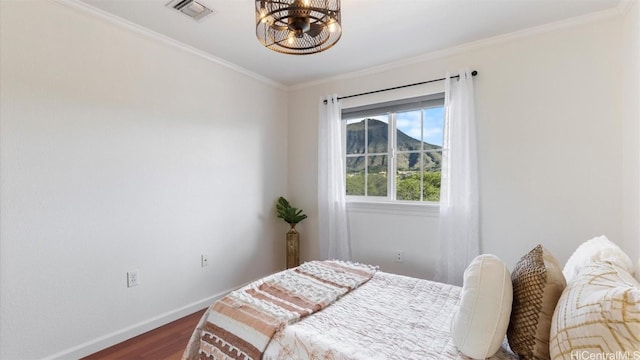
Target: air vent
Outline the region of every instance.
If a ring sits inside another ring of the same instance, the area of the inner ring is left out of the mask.
[[[166,4],[166,6],[180,12],[185,15],[190,17],[197,21],[201,21],[205,17],[209,15],[214,13],[214,11],[204,5],[200,2],[193,0],[173,0]]]

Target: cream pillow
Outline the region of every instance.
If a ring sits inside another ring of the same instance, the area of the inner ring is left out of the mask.
[[[464,275],[464,280],[459,308],[454,315],[451,329],[452,339],[458,350],[465,355],[475,359],[484,359],[493,355],[497,352],[504,340],[509,321],[512,301],[512,286],[509,272],[506,266],[499,258],[494,255],[485,254],[476,257],[466,269]]]
[[[511,349],[519,355],[521,359],[549,359],[549,338],[552,316],[558,300],[566,286],[566,282],[562,273],[562,269],[554,256],[539,244],[534,249],[521,258],[514,268],[511,277],[513,288],[513,303],[510,321],[507,333],[508,341]]]
[[[579,357],[584,359],[595,358],[604,354],[615,354],[640,355],[640,285],[629,273],[617,266],[606,262],[588,264],[579,275],[568,285],[558,302],[552,320],[550,335],[550,351],[551,359],[575,359]]]
[[[570,257],[564,267],[563,272],[565,278],[568,283],[586,266],[594,262],[605,261],[616,265],[622,268],[631,274],[635,271],[634,266],[629,256],[614,243],[609,240],[604,236],[599,236],[585,242],[578,247]]]

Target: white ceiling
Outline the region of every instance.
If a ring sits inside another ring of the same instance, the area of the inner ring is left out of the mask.
[[[217,12],[199,22],[164,6],[170,0],[80,0],[94,7],[171,38],[230,63],[285,85],[294,85],[390,63],[482,39],[604,10],[612,9],[629,0],[341,0],[343,37],[333,48],[318,54],[298,56],[276,53],[261,46],[255,35],[254,0],[197,0]]]

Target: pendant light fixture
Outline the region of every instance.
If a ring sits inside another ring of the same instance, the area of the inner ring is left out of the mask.
[[[336,44],[341,36],[340,0],[255,0],[256,22],[256,36],[265,47],[278,52],[288,54],[301,55],[317,53],[326,50]]]

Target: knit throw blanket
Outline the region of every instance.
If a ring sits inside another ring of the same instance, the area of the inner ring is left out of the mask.
[[[312,261],[295,268],[287,270],[257,281],[231,293],[215,303],[209,309],[207,319],[203,327],[199,351],[199,359],[227,360],[231,359],[252,360],[259,360],[275,332],[281,328],[328,306],[342,296],[366,282],[374,275],[377,269],[371,266],[339,261]]]

